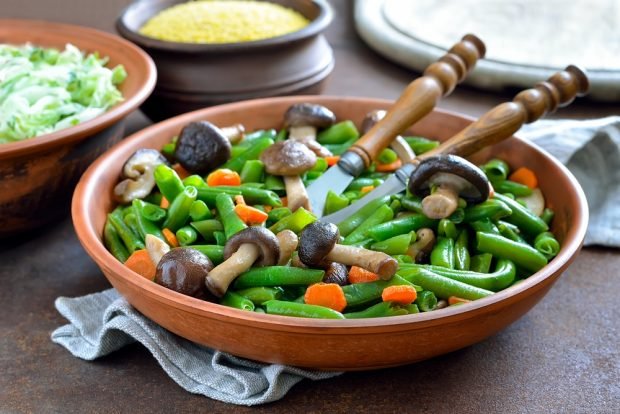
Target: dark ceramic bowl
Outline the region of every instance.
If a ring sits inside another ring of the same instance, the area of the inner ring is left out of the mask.
[[[283,95],[319,93],[334,64],[333,52],[321,33],[332,20],[332,10],[326,0],[271,0],[274,2],[296,10],[310,20],[310,24],[299,31],[284,35],[257,41],[220,44],[204,44],[169,42],[140,35],[139,30],[149,19],[162,10],[185,0],[154,0],[135,2],[123,11],[117,22],[117,30],[124,37],[140,46],[150,54],[158,68],[158,80],[153,94],[143,106],[143,110],[152,120],[159,120],[207,106],[241,100]]]
[[[0,144],[0,237],[26,232],[56,219],[69,211],[69,203],[73,189],[83,171],[102,153],[123,137],[125,117],[139,106],[147,97],[154,87],[156,79],[156,68],[149,56],[133,44],[114,35],[83,27],[49,22],[20,20],[0,20],[0,43],[17,44],[29,43],[46,47],[63,48],[69,42],[85,52],[98,52],[102,56],[109,56],[109,66],[124,65],[128,76],[120,87],[124,100],[96,118],[72,127],[19,142]]]
[[[141,313],[172,332],[193,341],[240,356],[261,361],[335,370],[352,370],[371,369],[411,363],[456,350],[483,340],[520,318],[544,296],[576,256],[584,239],[588,218],[587,204],[582,189],[569,171],[555,159],[531,143],[514,136],[475,155],[472,159],[478,163],[496,156],[504,159],[514,166],[526,166],[535,171],[548,205],[557,212],[551,229],[562,244],[561,251],[549,264],[520,283],[485,298],[461,305],[424,313],[394,317],[359,320],[321,320],[279,316],[243,311],[186,296],[158,285],[132,272],[109,253],[101,241],[106,215],[115,205],[111,195],[125,159],[139,148],[159,148],[191,121],[208,120],[221,126],[242,122],[248,130],[280,127],[283,114],[292,103],[315,102],[331,108],[339,119],[352,119],[359,127],[365,114],[374,109],[385,109],[392,105],[389,101],[365,98],[323,97],[287,97],[255,100],[218,106],[176,117],[145,129],[131,136],[102,156],[84,175],[75,192],[72,210],[74,224],[79,240],[113,286]],[[471,123],[472,119],[459,114],[435,110],[413,126],[408,133],[445,140]]]

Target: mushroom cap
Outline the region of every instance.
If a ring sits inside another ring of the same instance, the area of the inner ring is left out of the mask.
[[[324,223],[319,221],[315,221],[304,228],[301,233],[298,250],[299,259],[307,266],[323,266],[325,256],[330,253],[339,239],[339,229],[334,223]]]
[[[211,260],[204,254],[195,249],[187,247],[179,247],[171,250],[163,255],[156,268],[155,282],[163,286],[180,293],[194,297],[203,297],[206,293],[206,288],[204,283],[205,277],[213,267]]]
[[[385,117],[387,111],[383,110],[374,110],[366,114],[366,115],[362,123],[361,128],[363,135],[367,132],[378,122]]]
[[[305,145],[299,142],[291,140],[285,140],[273,144],[262,152],[260,159],[265,165],[265,169],[268,173],[273,175],[292,176],[299,175],[312,168],[316,163],[316,155]]]
[[[125,178],[137,179],[145,172],[148,167],[152,167],[153,168],[160,164],[169,164],[166,159],[158,150],[145,148],[141,148],[132,154],[126,161],[122,169],[122,177]]]
[[[284,115],[284,123],[286,128],[300,126],[312,126],[318,128],[325,128],[334,124],[336,120],[336,117],[332,111],[322,105],[307,103],[301,103],[290,106]]]
[[[200,121],[187,124],[182,130],[176,143],[175,152],[175,158],[184,168],[191,172],[201,174],[205,174],[225,163],[231,156],[231,145],[229,140],[219,128],[207,121]]]
[[[431,185],[448,185],[454,188],[462,198],[471,203],[478,203],[487,199],[489,195],[489,181],[485,174],[475,165],[461,157],[450,154],[441,154],[423,160],[412,173],[409,180],[408,187],[411,192],[417,195],[422,196],[429,195]]]
[[[255,245],[259,248],[260,254],[258,258],[253,265],[258,267],[275,265],[278,261],[280,252],[279,242],[276,236],[269,230],[265,228],[257,226],[251,226],[233,235],[227,242],[224,249],[224,259],[226,260],[236,252],[242,244],[250,243]]]
[[[139,149],[128,158],[122,168],[121,178],[125,178],[117,184],[114,189],[114,194],[117,200],[122,203],[128,203],[137,198],[142,198],[147,196],[151,192],[155,185],[154,172],[155,167],[160,164],[169,164],[159,151],[152,149]]]
[[[340,263],[335,262],[331,262],[326,269],[324,277],[322,282],[329,283],[334,283],[343,286],[348,284],[348,274],[347,267]]]

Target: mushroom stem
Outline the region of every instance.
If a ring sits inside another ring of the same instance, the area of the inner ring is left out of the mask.
[[[458,199],[459,197],[456,189],[451,186],[446,184],[442,184],[437,188],[435,192],[429,195],[422,200],[422,210],[425,215],[432,219],[441,219],[449,216],[458,208]]]
[[[289,129],[289,139],[299,142],[305,145],[319,157],[324,157],[333,155],[329,150],[321,145],[316,139],[317,128],[313,126],[291,126]]]
[[[285,265],[290,261],[293,253],[297,248],[298,242],[298,238],[296,234],[292,231],[287,229],[279,232],[276,236],[279,242],[280,248],[280,253],[277,264],[280,266]]]
[[[242,140],[244,136],[245,129],[242,124],[234,124],[229,126],[223,127],[220,128],[223,133],[229,140],[232,145],[236,144]]]
[[[234,253],[226,260],[211,270],[208,274],[205,280],[206,285],[210,292],[219,297],[223,296],[234,279],[239,275],[251,267],[260,255],[259,247],[251,243],[245,243],[239,246],[238,250]]]
[[[305,187],[300,177],[301,176],[284,176],[283,178],[286,190],[287,198],[287,207],[294,213],[298,208],[303,207],[310,212],[310,203],[308,195]]]
[[[404,163],[411,163],[415,159],[416,155],[411,148],[411,147],[402,136],[398,135],[390,145],[390,149],[394,150],[400,160]]]
[[[325,257],[326,261],[336,262],[351,266],[353,265],[361,267],[377,274],[381,279],[388,280],[394,275],[398,268],[398,262],[390,256],[384,253],[353,246],[336,244],[330,252]]]
[[[425,256],[431,253],[435,243],[435,236],[433,230],[429,228],[420,228],[416,233],[417,239],[414,243],[410,245],[407,251],[407,254],[414,259],[415,262],[422,262]]]
[[[170,246],[165,242],[159,238],[148,233],[145,237],[145,245],[150,258],[156,266],[157,266],[161,259],[166,253],[170,251]]]

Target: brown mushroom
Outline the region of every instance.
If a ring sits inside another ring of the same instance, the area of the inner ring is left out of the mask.
[[[201,174],[205,174],[225,163],[231,156],[231,143],[222,130],[209,122],[205,121],[188,123],[182,130],[177,140],[175,148],[175,159],[187,170],[193,173]]]
[[[130,203],[132,200],[145,197],[151,192],[155,185],[154,172],[155,168],[161,164],[167,164],[167,160],[162,155],[159,151],[152,149],[139,149],[128,158],[123,167],[121,178],[124,178],[114,187],[114,194],[117,200],[122,203]]]
[[[289,129],[289,139],[300,142],[305,145],[319,157],[331,156],[332,153],[316,141],[317,129],[327,128],[335,123],[336,118],[332,111],[322,105],[307,103],[300,103],[290,106],[284,115],[284,126]]]
[[[416,241],[410,245],[407,251],[408,255],[413,258],[416,263],[419,263],[424,261],[426,257],[430,254],[435,244],[436,239],[433,230],[429,228],[422,228],[416,231]]]
[[[348,284],[348,274],[347,267],[341,263],[331,262],[325,270],[325,274],[323,278],[323,283],[334,283],[343,286]]]
[[[283,176],[287,197],[287,205],[293,212],[301,207],[310,210],[310,204],[306,189],[300,177],[301,174],[310,169],[316,164],[316,155],[304,145],[295,141],[288,140],[275,143],[261,153],[260,159],[265,165],[265,169],[269,174]]]
[[[298,244],[298,236],[292,231],[287,229],[279,232],[276,236],[279,242],[280,252],[277,264],[281,266],[287,264],[291,260],[292,254],[296,251]]]
[[[404,163],[411,163],[415,158],[415,154],[411,148],[411,147],[402,136],[398,135],[394,139],[390,145],[390,149],[394,150],[400,160]],[[387,112],[384,110],[374,110],[367,114],[362,122],[362,133],[365,134],[378,122],[385,117]]]
[[[336,244],[340,237],[338,228],[335,224],[316,221],[305,227],[301,233],[298,251],[300,260],[309,267],[322,267],[331,262],[335,262],[350,266],[355,265],[377,274],[381,279],[388,280],[393,276],[398,268],[398,264],[396,260],[387,254],[358,247]]]
[[[430,218],[437,219],[445,218],[451,215],[458,206],[458,198],[462,197],[469,203],[478,203],[487,199],[489,195],[489,182],[485,174],[475,165],[461,157],[448,154],[441,154],[423,160],[411,174],[408,185],[409,190],[416,195],[423,196],[427,195],[422,202],[423,213]],[[429,195],[433,187],[437,189]]]
[[[206,293],[204,282],[204,277],[213,267],[211,260],[205,255],[197,250],[189,247],[179,247],[171,250],[162,256],[156,268],[155,282],[163,286],[180,293],[194,297],[204,297]]]
[[[261,267],[275,265],[277,262],[280,254],[280,250],[278,240],[272,232],[262,227],[253,226],[245,229],[232,236],[227,242],[224,249],[224,257],[225,261],[212,269],[204,279],[206,286],[211,293],[218,297],[222,297],[225,293],[232,282],[235,278],[253,266]]]

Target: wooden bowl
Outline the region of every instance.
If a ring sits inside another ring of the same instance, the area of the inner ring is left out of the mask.
[[[158,78],[155,90],[142,109],[152,120],[160,120],[183,113],[213,105],[249,99],[305,93],[319,93],[334,66],[333,52],[322,33],[332,20],[333,12],[326,0],[270,0],[295,10],[310,20],[310,24],[300,30],[281,36],[248,42],[217,44],[168,42],[148,37],[139,33],[140,28],[157,13],[176,4],[183,3],[188,0],[154,0],[146,2],[135,2],[126,8],[117,20],[116,26],[120,35],[142,47],[154,59],[158,72]]]
[[[36,45],[63,49],[68,42],[85,52],[98,52],[102,56],[108,56],[110,68],[122,63],[129,75],[120,87],[124,100],[97,117],[73,127],[14,143],[0,144],[0,238],[34,229],[55,219],[69,211],[69,203],[73,189],[83,171],[102,153],[123,137],[125,117],[139,106],[148,96],[155,85],[156,75],[155,67],[148,55],[132,44],[114,35],[83,27],[49,22],[21,20],[0,20],[0,43],[21,44],[29,42]]]
[[[242,122],[248,130],[281,127],[283,113],[291,104],[301,102],[317,102],[333,110],[339,119],[351,119],[359,125],[365,114],[371,110],[390,107],[389,101],[375,99],[307,96],[255,100],[213,107],[173,118],[145,129],[131,136],[106,153],[89,168],[78,185],[73,200],[72,212],[75,228],[80,241],[114,287],[140,312],[172,332],[195,342],[240,356],[260,361],[334,370],[356,370],[381,368],[419,361],[462,348],[480,341],[517,320],[542,298],[575,257],[581,246],[587,226],[587,206],[583,192],[576,180],[564,166],[534,145],[515,136],[476,155],[473,160],[479,162],[492,156],[501,157],[514,166],[527,166],[537,173],[549,206],[557,212],[552,228],[562,245],[559,255],[541,270],[521,283],[488,297],[459,306],[430,312],[396,317],[360,320],[322,320],[287,317],[246,312],[203,301],[174,292],[138,276],[126,268],[107,251],[101,241],[106,215],[114,206],[111,195],[123,162],[138,148],[159,148],[190,121],[207,120],[220,126]],[[470,118],[454,113],[436,110],[411,128],[410,133],[442,140],[448,138],[471,122]]]

